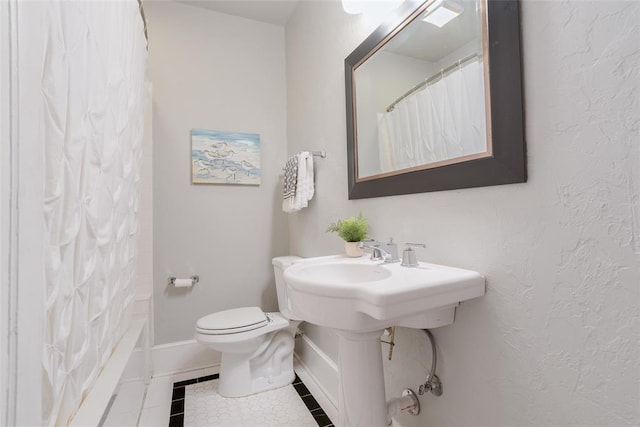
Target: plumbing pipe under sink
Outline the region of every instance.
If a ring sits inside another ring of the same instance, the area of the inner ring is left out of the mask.
[[[402,411],[404,411],[416,417],[420,412],[420,404],[418,399],[414,392],[410,389],[405,389],[402,393],[402,397],[399,397],[391,399],[387,402],[387,421],[388,425],[392,425],[392,417]]]

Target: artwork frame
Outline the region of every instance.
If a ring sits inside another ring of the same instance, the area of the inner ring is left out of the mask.
[[[220,131],[195,128],[190,130],[191,144],[191,183],[196,184],[216,184],[239,185],[259,186],[261,182],[260,135],[253,133]]]

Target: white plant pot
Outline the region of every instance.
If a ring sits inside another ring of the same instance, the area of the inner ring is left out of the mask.
[[[361,242],[345,242],[345,251],[348,257],[358,257],[363,256],[364,252],[363,248],[359,246]]]

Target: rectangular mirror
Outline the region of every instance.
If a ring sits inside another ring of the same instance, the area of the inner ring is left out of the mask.
[[[382,25],[345,60],[347,108],[349,171],[349,195],[351,199],[521,182],[526,181],[520,74],[519,16],[517,0],[430,0],[426,2],[407,1],[390,21]]]

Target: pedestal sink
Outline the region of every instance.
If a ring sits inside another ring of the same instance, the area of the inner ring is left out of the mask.
[[[349,258],[342,256],[309,258],[286,269],[284,273],[292,312],[309,323],[332,328],[337,334],[339,341],[339,360],[340,386],[338,427],[352,426],[385,427],[387,423],[386,404],[379,337],[384,329],[393,325],[415,328],[428,329],[453,323],[456,307],[459,302],[484,295],[485,287],[484,278],[477,272],[421,262],[418,267],[409,268],[396,263],[391,264],[371,261],[367,257]]]

